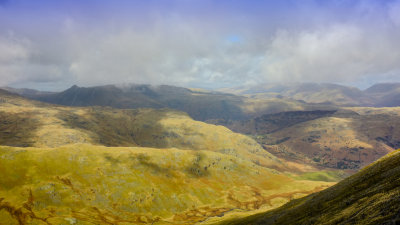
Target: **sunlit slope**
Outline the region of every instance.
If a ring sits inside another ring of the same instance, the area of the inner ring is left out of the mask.
[[[219,224],[254,224],[327,224],[398,224],[400,221],[400,161],[400,151],[396,151],[386,156],[352,176],[325,190],[291,202],[275,210],[238,220],[234,220],[226,221]]]
[[[292,198],[299,197],[326,187],[329,183],[306,181],[297,181],[250,162],[234,156],[208,151],[197,150],[159,149],[136,147],[104,147],[85,144],[77,144],[54,148],[36,148],[0,147],[0,221],[5,224],[138,224],[142,223],[157,224],[191,224],[215,216],[220,216],[234,209],[244,211],[276,207]]]
[[[268,151],[281,158],[288,160],[293,160],[302,163],[308,163],[330,168],[356,170],[375,161],[384,155],[400,147],[400,107],[386,108],[378,108],[350,107],[337,110],[325,110],[282,112],[275,114],[264,115],[248,121],[234,121],[222,124],[234,131],[250,135]]]
[[[281,157],[307,161],[323,166],[332,168],[357,170],[366,165],[373,162],[383,156],[392,151],[394,146],[389,143],[385,143],[383,140],[390,136],[395,140],[400,140],[400,135],[399,130],[391,128],[391,124],[400,124],[400,118],[396,118],[392,120],[388,117],[382,116],[382,118],[370,118],[370,120],[362,120],[350,118],[326,117],[303,123],[287,128],[266,136],[262,141],[268,151],[272,152]]]
[[[167,109],[136,109],[124,110],[100,107],[75,108],[71,107],[60,107],[31,101],[12,95],[4,95],[4,101],[0,103],[0,120],[5,125],[0,127],[0,145],[18,146],[53,147],[76,143],[88,143],[109,146],[137,146],[161,148],[174,148],[197,150],[208,150],[231,155],[255,162],[260,165],[276,168],[283,166],[276,158],[266,151],[254,140],[244,135],[235,133],[224,127],[209,124],[193,120],[185,113]]]

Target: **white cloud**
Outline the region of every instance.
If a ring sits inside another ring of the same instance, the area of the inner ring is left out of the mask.
[[[361,78],[364,76],[374,74],[378,76],[400,68],[400,47],[397,39],[389,34],[375,30],[370,31],[357,26],[344,24],[340,24],[314,30],[298,32],[282,31],[278,32],[266,52],[263,64],[265,79],[275,81],[303,81],[326,82],[351,82]]]
[[[199,25],[178,20],[166,21],[158,22],[157,26],[142,30],[124,29],[113,33],[100,35],[96,32],[78,32],[77,38],[69,45],[74,52],[74,58],[70,64],[69,71],[81,85],[95,85],[126,82],[159,84],[188,85],[203,85],[217,86],[222,83],[231,84],[236,84],[247,76],[248,71],[252,71],[254,56],[253,44],[249,45],[238,43],[226,43],[224,31],[207,32],[215,28],[198,29]]]
[[[0,37],[0,86],[4,86],[15,83],[22,82],[51,82],[60,79],[61,73],[59,66],[35,61],[36,54],[33,48],[31,41],[25,38],[19,38],[12,34],[1,36]]]
[[[1,9],[5,13],[0,14],[0,85],[28,85],[49,86],[57,83],[57,87],[66,88],[74,83],[85,86],[130,82],[135,83],[168,84],[184,86],[216,87],[258,83],[267,81],[346,82],[356,83],[372,77],[389,76],[391,80],[400,69],[400,11],[400,0],[388,4],[370,0],[344,1],[340,0],[327,2],[310,0],[300,3],[274,1],[249,5],[236,2],[236,6],[227,1],[219,5],[211,1],[203,1],[192,4],[178,4],[166,10],[161,6],[143,6],[143,13],[139,5],[134,15],[128,6],[122,10],[121,5],[112,3],[99,4],[94,12],[84,8],[75,11],[58,8],[51,4],[41,11],[30,12],[29,17],[12,4]],[[51,20],[47,19],[54,6],[57,13]],[[8,30],[13,30],[17,35],[3,34]],[[218,7],[209,12],[212,6]],[[38,18],[32,21],[28,18]],[[246,6],[250,8],[241,10]]]
[[[1,77],[0,82],[0,86],[6,85],[11,82],[15,81],[19,79],[21,75],[17,70],[20,70],[20,66],[24,64],[25,60],[29,57],[28,41],[15,38],[12,34],[4,36],[0,36],[0,73]]]
[[[17,61],[26,59],[28,57],[29,53],[27,47],[28,44],[26,40],[19,40],[9,35],[9,37],[1,37],[0,35],[0,63],[3,64],[8,63],[12,63]]]

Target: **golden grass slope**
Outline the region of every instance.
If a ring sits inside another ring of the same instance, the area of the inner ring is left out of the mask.
[[[136,147],[106,147],[83,144],[77,144],[54,148],[36,148],[0,147],[0,220],[4,224],[168,224],[192,224],[216,216],[221,216],[232,211],[246,211],[258,209],[270,209],[290,200],[321,189],[330,185],[331,183],[294,180],[288,177],[234,156],[209,151],[197,150],[160,149]]]

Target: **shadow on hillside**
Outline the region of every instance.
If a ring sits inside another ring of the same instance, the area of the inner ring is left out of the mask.
[[[134,109],[128,110],[123,110],[99,107],[87,108],[87,113],[83,116],[74,114],[73,112],[67,111],[62,111],[56,116],[60,119],[65,122],[65,125],[73,129],[79,129],[83,130],[90,135],[95,143],[110,147],[113,146],[131,146],[154,147],[166,147],[160,136],[156,134],[162,134],[163,128],[158,122],[166,116],[166,111],[158,110],[155,112],[149,110],[149,113]]]
[[[40,124],[38,120],[33,118],[34,116],[34,112],[10,113],[0,112],[0,145],[12,146],[19,147],[28,147],[33,146],[35,133]]]

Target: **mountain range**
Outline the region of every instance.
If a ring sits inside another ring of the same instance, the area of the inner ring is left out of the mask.
[[[400,83],[378,83],[364,90],[353,87],[329,83],[275,83],[273,84],[263,84],[252,86],[247,86],[221,89],[220,91],[233,94],[253,96],[261,96],[270,95],[281,96],[310,103],[317,103],[330,104],[340,106],[352,106],[389,107],[400,106]]]
[[[28,98],[50,103],[68,106],[107,106],[124,109],[131,108],[170,108],[186,112],[193,118],[197,120],[204,121],[212,119],[227,119],[240,120],[267,113],[298,110],[304,110],[332,108],[328,106],[309,104],[295,100],[278,98],[269,98],[257,99],[236,95],[219,92],[192,89],[163,85],[158,86],[146,85],[126,85],[122,86],[110,85],[91,87],[79,87],[75,85],[64,91],[55,93],[47,92],[30,91],[8,88],[2,88],[11,92],[16,93]]]
[[[251,136],[255,140],[266,150],[277,156],[295,163],[305,163],[320,167],[346,170],[350,174],[390,152],[400,147],[400,116],[398,108],[394,107],[389,108],[347,107],[337,104],[327,103],[326,99],[318,103],[315,98],[346,96],[354,102],[356,98],[361,99],[357,104],[374,101],[379,97],[369,98],[366,93],[376,96],[395,96],[399,91],[400,84],[376,84],[364,91],[360,91],[356,88],[343,86],[335,84],[322,84],[306,83],[304,84],[272,84],[265,86],[258,86],[252,89],[236,89],[241,95],[163,85],[159,86],[145,85],[111,85],[91,87],[79,87],[75,85],[64,91],[56,93],[35,91],[30,89],[18,89],[6,88],[7,90],[35,100],[66,106],[106,106],[122,109],[134,109],[147,108],[160,109],[167,108],[185,112],[193,119],[227,127],[233,131]],[[75,120],[70,118],[68,122],[81,129],[97,130],[88,123],[83,123],[81,117]],[[107,136],[102,138],[103,142],[125,143],[124,138],[115,141]],[[104,123],[101,116],[94,114],[93,119],[104,126],[114,127]],[[303,100],[294,100],[296,96],[304,96]],[[126,136],[127,131],[118,131]]]
[[[354,88],[331,84],[283,84],[251,88],[237,88],[228,90],[210,91],[162,85],[111,85],[92,87],[73,87],[61,92],[43,92],[31,89],[0,88],[0,172],[0,220],[10,224],[263,224],[369,224],[389,224],[398,222],[399,203],[393,200],[398,198],[398,165],[400,142],[400,108],[398,102],[399,84],[377,84],[363,91]]]

